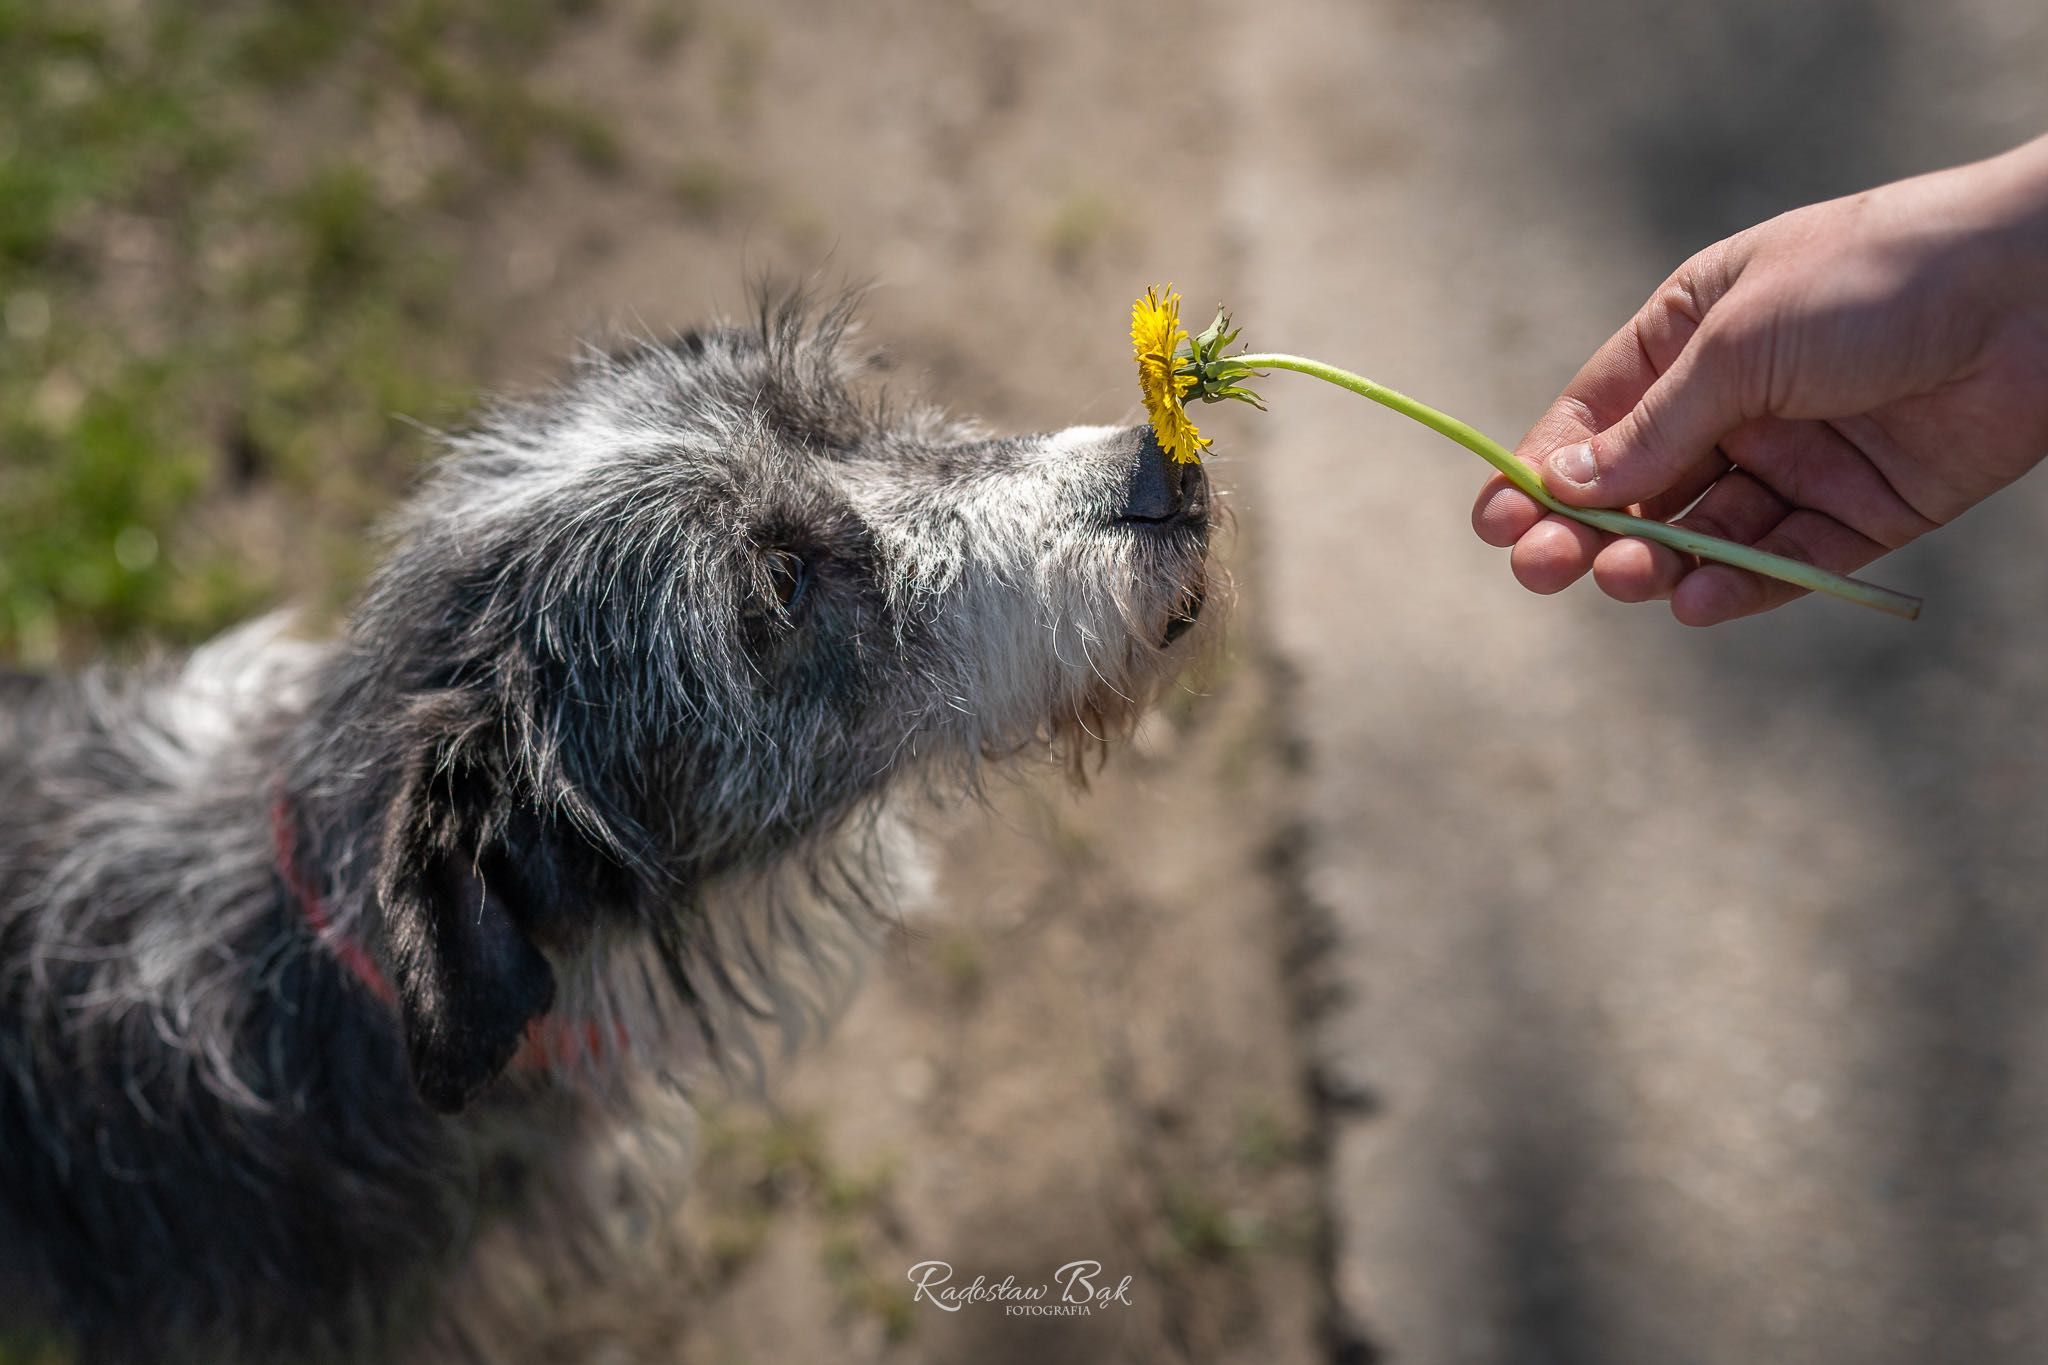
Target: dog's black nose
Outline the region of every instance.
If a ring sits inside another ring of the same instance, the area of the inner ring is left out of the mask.
[[[1178,463],[1166,455],[1149,426],[1138,429],[1139,437],[1119,516],[1122,521],[1163,522],[1179,516],[1185,511],[1191,480],[1188,471],[1195,471],[1193,478],[1200,479],[1199,465]]]

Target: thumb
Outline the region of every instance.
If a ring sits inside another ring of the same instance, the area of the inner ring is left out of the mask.
[[[1680,482],[1689,472],[1710,458],[1722,438],[1749,417],[1741,376],[1750,367],[1739,362],[1725,331],[1707,325],[1695,333],[1670,367],[1653,383],[1631,410],[1603,431],[1586,440],[1558,448],[1545,458],[1543,473],[1547,489],[1562,502],[1577,506],[1622,507],[1646,500]]]

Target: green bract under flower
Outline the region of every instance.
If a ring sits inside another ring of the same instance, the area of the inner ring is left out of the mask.
[[[1186,346],[1177,356],[1180,361],[1175,373],[1190,380],[1183,397],[1210,403],[1231,400],[1246,402],[1263,411],[1266,406],[1256,393],[1242,384],[1245,379],[1266,377],[1264,373],[1238,359],[1223,354],[1225,348],[1235,342],[1241,330],[1232,328],[1229,313],[1220,306],[1213,321],[1204,331],[1188,339]]]

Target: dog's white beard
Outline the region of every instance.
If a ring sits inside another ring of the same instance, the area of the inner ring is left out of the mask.
[[[647,1083],[686,1093],[710,1071],[731,1081],[761,1082],[773,1053],[786,1056],[838,1018],[859,985],[866,957],[880,930],[922,914],[932,899],[933,875],[902,801],[884,797],[856,812],[817,843],[780,859],[767,871],[724,878],[707,889],[700,903],[682,908],[686,994],[672,978],[646,932],[609,931],[572,959],[555,961],[557,1000],[543,1028],[565,1044],[550,1051],[550,1071],[558,1081],[626,1100]]]

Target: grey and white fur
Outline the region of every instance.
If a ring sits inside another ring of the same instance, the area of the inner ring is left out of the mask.
[[[498,407],[448,445],[394,525],[391,549],[335,643],[299,642],[275,619],[244,627],[174,663],[67,678],[0,677],[0,1327],[58,1332],[89,1362],[387,1359],[448,1327],[443,1295],[488,1217],[571,1187],[547,1176],[630,1112],[635,1090],[740,1046],[756,1016],[787,1021],[849,925],[885,918],[893,895],[887,798],[908,786],[972,792],[987,759],[1090,747],[1116,733],[1183,666],[1203,597],[1211,502],[1202,470],[1168,463],[1143,427],[994,440],[928,409],[891,410],[856,391],[846,308],[769,302],[756,320],[586,359],[558,392]],[[557,1208],[544,1236],[572,1237],[575,1209]]]

